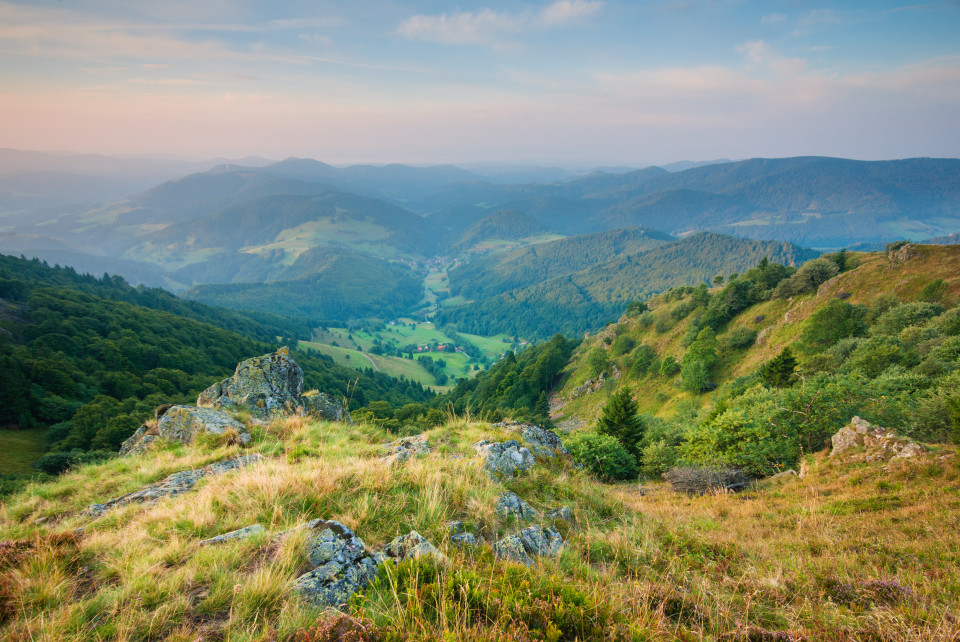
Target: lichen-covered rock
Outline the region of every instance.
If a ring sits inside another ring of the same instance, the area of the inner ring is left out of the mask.
[[[495,556],[500,559],[517,562],[529,566],[534,565],[534,560],[527,554],[520,536],[508,536],[494,543],[493,548]]]
[[[345,422],[352,424],[352,419],[347,411],[341,403],[331,395],[321,392],[312,390],[302,393],[301,400],[304,413],[309,416],[315,418],[328,421]]]
[[[546,518],[553,520],[558,520],[568,522],[572,520],[572,514],[571,509],[567,506],[563,506],[551,510],[546,513]]]
[[[159,433],[156,426],[150,426],[143,424],[127,439],[122,443],[119,453],[122,456],[130,454],[141,454],[147,451],[150,447],[158,438]]]
[[[232,376],[211,386],[200,394],[196,405],[204,408],[248,410],[257,419],[267,419],[296,414],[302,411],[303,371],[297,362],[290,356],[288,348],[281,348],[277,352],[248,359],[240,363]]]
[[[542,556],[553,557],[558,556],[563,545],[563,539],[560,533],[553,527],[544,528],[540,526],[530,526],[522,530],[519,535],[525,551],[530,555],[535,556]]]
[[[265,528],[259,524],[254,524],[204,540],[200,542],[200,546],[212,545],[234,540],[246,539],[265,532]]]
[[[451,535],[450,542],[459,547],[468,546],[477,546],[483,543],[483,538],[475,536],[473,533],[467,532],[462,532]]]
[[[893,433],[872,424],[857,416],[852,418],[850,424],[842,428],[831,437],[832,444],[831,457],[835,456],[857,447],[864,447],[867,451],[865,457],[866,461],[881,461],[889,459],[897,459],[912,458],[922,454],[924,450],[922,445],[898,437]]]
[[[251,437],[247,428],[240,422],[221,411],[212,409],[181,405],[175,405],[168,409],[158,421],[157,430],[160,437],[169,441],[191,444],[200,433],[208,433],[221,435],[230,430],[235,431],[240,442],[244,444],[249,443]]]
[[[112,508],[130,503],[138,503],[155,501],[161,498],[175,496],[188,491],[201,479],[207,476],[215,476],[253,464],[262,460],[262,455],[255,454],[222,461],[197,469],[181,471],[170,475],[161,481],[147,486],[131,493],[112,499],[102,504],[92,504],[83,511],[83,515],[97,517]]]
[[[427,437],[424,434],[412,437],[405,437],[385,445],[388,450],[388,454],[381,459],[393,467],[401,464],[413,457],[427,454],[431,451]]]
[[[514,516],[522,520],[531,520],[538,516],[538,512],[513,492],[504,492],[498,498],[495,507],[495,511],[501,516],[505,518]]]
[[[416,531],[412,531],[407,534],[397,537],[384,547],[382,552],[385,556],[398,562],[408,559],[418,558],[424,556],[431,556],[440,561],[446,561],[445,556],[440,553],[434,546]]]
[[[308,561],[316,568],[296,579],[292,589],[306,600],[318,606],[338,608],[345,606],[354,594],[365,587],[375,576],[382,557],[370,555],[361,539],[340,522],[319,520],[311,523],[312,530],[317,533],[308,543]]]
[[[565,455],[569,454],[559,437],[551,430],[531,424],[508,422],[494,424],[499,427],[504,427],[514,432],[518,432],[529,445],[535,455],[542,458],[553,458],[559,455]]]
[[[535,460],[529,449],[522,446],[517,440],[509,440],[502,442],[492,442],[484,440],[474,445],[482,460],[483,467],[487,470],[489,475],[495,479],[499,477],[512,477],[524,473],[536,464]]]

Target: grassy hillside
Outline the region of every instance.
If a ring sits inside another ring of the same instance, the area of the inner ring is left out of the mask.
[[[565,370],[563,383],[554,391],[552,406],[554,421],[575,420],[592,426],[615,391],[629,387],[641,412],[658,418],[648,418],[641,465],[654,475],[675,461],[728,463],[765,475],[794,465],[801,453],[819,448],[834,424],[859,415],[902,434],[926,441],[946,441],[960,437],[960,399],[956,392],[960,366],[960,250],[955,246],[909,245],[896,251],[853,255],[847,262],[848,269],[806,292],[793,293],[788,286],[810,270],[806,267],[757,298],[736,303],[737,297],[753,291],[754,270],[724,287],[676,290],[650,300],[650,311],[630,313],[583,343]],[[765,370],[789,347],[796,363],[778,383]]]
[[[696,497],[678,495],[661,484],[603,485],[563,460],[541,461],[525,476],[502,483],[492,481],[473,461],[473,441],[510,436],[489,425],[455,419],[426,433],[434,452],[395,468],[381,461],[382,444],[395,437],[366,425],[313,424],[295,418],[255,428],[250,449],[266,458],[261,464],[199,482],[192,491],[150,504],[130,504],[93,519],[79,513],[83,508],[182,470],[236,455],[238,448],[210,440],[192,447],[167,447],[149,455],[84,466],[51,483],[34,485],[5,501],[0,511],[0,539],[5,540],[0,568],[0,627],[13,640],[336,640],[352,631],[356,640],[430,639],[515,640],[651,639],[838,640],[842,639],[945,640],[960,637],[960,626],[953,611],[960,580],[960,555],[953,544],[960,513],[960,459],[950,447],[929,458],[890,465],[810,454],[807,476],[767,482],[738,496],[722,493]],[[344,522],[373,550],[415,528],[450,558],[447,564],[424,559],[382,567],[378,580],[342,615],[308,606],[290,591],[293,580],[306,570],[305,532],[280,533],[317,517]],[[511,489],[541,512],[561,504],[571,507],[573,521],[556,523],[566,541],[558,558],[540,557],[532,568],[495,559],[487,546],[459,549],[449,544],[448,520],[463,520],[490,541],[524,526],[498,516],[493,508],[498,493]],[[264,525],[264,534],[215,546],[200,546],[200,540],[254,523]]]

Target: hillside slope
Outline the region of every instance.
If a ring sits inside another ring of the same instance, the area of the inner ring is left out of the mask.
[[[911,640],[956,639],[960,631],[953,609],[960,557],[952,543],[958,519],[958,459],[950,448],[925,461],[891,465],[817,455],[809,457],[807,475],[766,483],[741,495],[680,496],[661,485],[603,485],[563,458],[542,460],[520,477],[495,482],[475,463],[472,443],[482,438],[498,440],[517,436],[508,429],[457,420],[423,434],[433,450],[395,466],[381,459],[391,435],[371,426],[314,423],[288,418],[252,428],[254,439],[245,451],[216,439],[82,467],[53,482],[33,486],[7,500],[0,511],[0,625],[5,636],[36,640],[263,640],[415,639],[528,640],[742,639],[747,640],[860,639]],[[311,606],[293,590],[295,581],[313,566],[307,560],[311,530],[300,526],[316,518],[338,521],[353,531],[372,552],[414,529],[440,550],[446,561],[426,556],[380,567],[377,578],[340,613]],[[242,454],[263,456],[261,461],[232,472],[207,476],[180,494],[145,503],[129,503],[94,517],[85,507],[181,472]],[[496,558],[488,545],[456,547],[449,538],[453,521],[489,542],[502,541],[531,524],[554,528],[564,542],[556,557],[536,556],[530,566]],[[493,509],[500,493],[514,492],[538,512],[531,521],[503,517]],[[202,540],[257,523],[263,530],[250,536],[206,545]],[[558,505],[570,508],[569,521],[541,517]]]
[[[648,474],[658,474],[677,461],[728,464],[766,475],[794,466],[803,452],[819,449],[837,425],[857,415],[915,439],[946,442],[960,438],[960,397],[957,393],[960,360],[960,247],[907,245],[894,251],[848,256],[845,272],[824,270],[823,280],[797,292],[796,282],[837,259],[837,255],[812,261],[793,274],[768,266],[766,273],[776,275],[764,285],[759,267],[721,288],[681,288],[652,299],[649,312],[634,311],[581,344],[551,400],[554,420],[564,425],[592,425],[615,391],[627,388],[648,420],[639,463]]]
[[[591,262],[587,268],[561,276],[543,279],[531,285],[523,286],[461,306],[448,308],[439,313],[438,321],[455,324],[462,331],[484,334],[503,332],[542,339],[556,332],[577,335],[617,316],[628,301],[645,299],[668,288],[696,284],[711,280],[716,275],[741,271],[755,264],[764,257],[793,264],[817,255],[811,251],[775,241],[753,241],[709,233],[696,234],[671,243],[651,243],[641,232],[641,251],[611,259],[607,254],[594,255],[589,244],[582,256]],[[475,290],[482,281],[480,277],[468,280],[465,276],[476,274],[469,265],[462,269],[466,274],[450,278],[462,289]],[[552,267],[553,261],[541,263],[536,257],[540,248],[532,248],[525,253],[533,265],[532,274],[537,274],[538,264]],[[616,232],[585,238],[602,240],[616,248],[623,236]],[[505,279],[494,271],[494,283],[509,284],[511,268],[504,262]],[[575,264],[577,254],[566,260],[558,258],[559,267]],[[570,245],[566,240],[556,242],[558,248]]]

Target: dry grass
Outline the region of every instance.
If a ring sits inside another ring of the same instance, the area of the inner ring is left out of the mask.
[[[82,508],[181,470],[237,454],[236,446],[171,447],[143,457],[124,458],[84,468],[10,498],[0,510],[0,538],[17,541],[0,549],[1,634],[12,640],[243,640],[330,639],[331,631],[362,631],[365,639],[734,639],[883,640],[960,639],[960,623],[954,610],[960,590],[960,459],[948,448],[948,458],[890,465],[813,457],[807,478],[779,480],[743,494],[677,495],[660,483],[641,495],[635,485],[603,486],[563,462],[543,463],[525,477],[500,484],[492,482],[473,460],[471,443],[497,433],[487,425],[458,418],[428,434],[435,453],[392,469],[380,462],[381,445],[393,437],[375,428],[286,420],[257,431],[252,449],[266,455],[264,463],[201,482],[189,493],[148,505],[126,505],[93,520],[78,514]],[[305,570],[305,534],[274,535],[315,517],[342,520],[373,548],[415,528],[451,557],[449,566],[408,565],[389,570],[352,608],[356,620],[338,622],[297,601],[289,592],[290,582]],[[506,486],[542,512],[564,504],[573,508],[574,522],[559,525],[567,543],[561,556],[528,569],[493,561],[489,547],[464,552],[448,546],[446,521],[465,520],[490,540],[518,527],[497,518],[492,504]],[[254,523],[264,525],[265,536],[201,548],[199,540]],[[34,520],[60,514],[37,525]]]

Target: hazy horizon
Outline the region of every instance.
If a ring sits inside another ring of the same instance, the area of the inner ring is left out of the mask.
[[[352,3],[166,2],[162,6],[80,0],[67,7],[52,0],[0,2],[0,147],[112,155],[173,156],[186,159],[307,157],[338,165],[359,163],[460,164],[494,163],[575,167],[656,165],[723,158],[830,156],[867,160],[960,155],[960,2],[953,0],[912,5],[894,2],[799,3],[560,0],[522,3],[466,1],[453,9],[445,2],[366,0]]]

